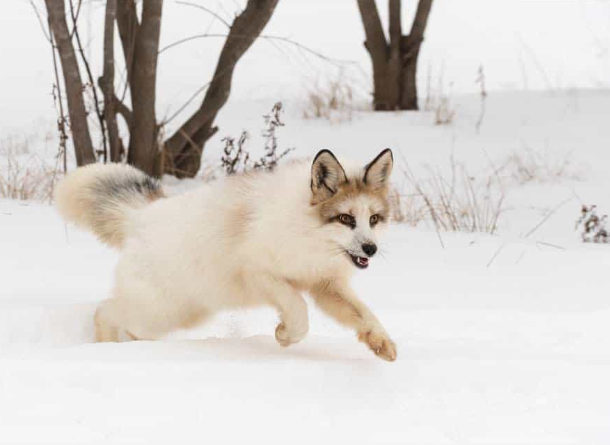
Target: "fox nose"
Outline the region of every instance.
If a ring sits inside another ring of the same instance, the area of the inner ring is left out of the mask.
[[[367,254],[370,258],[371,257],[375,254],[377,250],[377,246],[373,243],[364,243],[366,244],[362,244],[362,249],[366,255]]]

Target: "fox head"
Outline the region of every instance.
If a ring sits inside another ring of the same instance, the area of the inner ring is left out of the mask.
[[[313,160],[311,172],[311,203],[317,210],[325,231],[337,253],[361,269],[368,268],[369,260],[376,254],[379,229],[389,221],[390,206],[388,199],[389,181],[393,166],[393,156],[390,149],[385,149],[372,161],[363,168],[348,175],[334,155],[328,150],[321,150]]]

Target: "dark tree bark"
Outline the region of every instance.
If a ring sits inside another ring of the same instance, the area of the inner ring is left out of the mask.
[[[402,35],[401,22],[401,0],[389,0],[389,44],[386,40],[377,8],[374,0],[357,0],[366,36],[365,46],[370,55],[373,67],[374,89],[374,110],[394,110],[398,109],[413,110],[418,110],[418,101],[416,84],[417,62],[433,0],[419,0],[416,14],[409,35]]]
[[[235,18],[226,41],[223,47],[211,82],[201,106],[165,143],[165,171],[180,177],[192,177],[197,173],[200,167],[204,144],[218,129],[212,125],[217,114],[227,101],[230,93],[233,74],[236,64],[260,34],[272,15],[279,0],[249,0],[244,11]]]
[[[163,0],[147,0],[143,2],[141,23],[137,30],[134,48],[133,63],[130,85],[132,104],[132,118],[128,156],[128,163],[137,167],[149,175],[159,176],[162,172],[159,171],[159,145],[157,141],[157,125],[155,111],[157,63]]]
[[[110,148],[110,162],[119,162],[123,150],[122,143],[120,138],[116,116],[116,110],[114,86],[115,73],[114,52],[114,27],[116,16],[117,0],[107,0],[105,13],[103,55],[103,74],[98,80],[99,85],[102,90],[104,98],[104,119],[106,123]]]
[[[66,20],[65,4],[63,0],[45,0],[48,13],[48,18],[60,58],[66,93],[70,123],[70,129],[72,133],[77,165],[85,165],[96,161],[91,138],[87,121],[87,114],[82,93],[84,88],[81,77],[75,52],[71,39]]]

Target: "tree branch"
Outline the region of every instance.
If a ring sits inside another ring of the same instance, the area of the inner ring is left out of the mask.
[[[132,76],[136,37],[139,27],[139,25],[136,8],[135,4],[133,0],[117,0],[117,6],[116,19],[120,38],[124,56],[125,64],[127,71],[128,84],[130,84]]]
[[[231,24],[229,23],[223,18],[218,14],[211,10],[201,5],[185,1],[176,1],[177,4],[179,4],[196,8],[200,9],[206,12],[211,15],[222,23],[229,29],[231,28]]]
[[[143,3],[142,12],[142,20],[137,30],[134,52],[133,63],[130,85],[133,113],[128,154],[128,163],[137,167],[148,174],[157,176],[161,172],[156,171],[158,155],[157,128],[155,109],[157,64],[163,0],[147,0]]]
[[[400,44],[402,36],[401,21],[401,0],[389,0],[389,24],[390,46],[392,55],[396,54],[398,56],[400,52]]]
[[[324,61],[335,65],[350,64],[356,64],[359,62],[348,60],[333,59],[311,48],[289,38],[281,36],[269,35],[262,34],[257,38],[272,41],[278,41],[289,44],[314,56]],[[181,39],[171,43],[160,49],[159,54],[160,54],[181,44],[194,40],[205,38],[227,38],[230,34],[213,33],[215,34],[205,33],[207,34],[198,34]],[[232,37],[236,39],[240,38],[249,40],[250,36],[233,34]]]
[[[433,0],[419,0],[417,9],[408,39],[410,41],[418,45],[423,41],[424,35],[432,5]]]
[[[358,0],[358,4],[366,36],[365,46],[371,55],[371,57],[378,57],[386,52],[387,48],[387,44],[377,7],[374,0]]]
[[[85,54],[78,30],[77,22],[78,16],[74,8],[73,1],[69,0],[70,13],[71,15],[73,26],[73,34],[76,38],[78,50],[86,70],[87,75],[92,92],[94,101],[94,106],[100,127],[102,138],[103,156],[104,162],[106,162],[108,153],[105,127],[104,116],[100,108],[99,99],[97,93],[97,89],[90,66]],[[80,2],[79,4],[78,11],[80,11]]]
[[[72,12],[73,10],[72,3],[70,4],[71,10],[71,13],[73,17],[73,28],[70,34],[70,37],[73,38],[76,31],[76,23],[78,20],[79,15],[80,17],[80,13],[82,6],[82,0],[79,0],[75,13]]]
[[[116,108],[116,112],[122,116],[129,128],[131,128],[133,121],[133,113],[119,98],[115,96],[114,99],[114,104]]]
[[[66,19],[65,5],[63,0],[45,0],[48,15],[49,25],[52,31],[60,57],[65,87],[72,133],[77,163],[79,166],[95,162],[95,156],[87,121],[87,115],[82,94],[83,86],[74,49],[72,45]]]
[[[61,85],[58,68],[57,55],[53,34],[49,20],[48,22],[48,31],[49,41],[52,53],[52,58],[55,81],[53,92],[54,101],[58,109],[57,127],[59,136],[59,146],[58,159],[61,155],[63,166],[64,175],[67,173],[67,143],[68,137],[66,133],[67,122],[63,104],[63,97]]]
[[[110,162],[119,162],[121,157],[122,147],[116,116],[115,97],[114,85],[115,73],[114,48],[114,27],[116,15],[117,0],[107,0],[105,13],[104,28],[103,55],[103,74],[98,80],[99,84],[104,96],[104,118],[107,126],[110,149]]]
[[[46,29],[42,17],[38,8],[34,2],[34,0],[30,0],[30,4],[32,7],[34,11],[38,21],[39,21],[40,27],[47,41],[51,42],[52,44],[52,38],[51,34],[52,32],[49,28],[49,32],[48,33]]]
[[[183,152],[190,145],[189,138],[195,141],[201,149],[206,139],[210,137],[211,128],[217,113],[227,101],[230,93],[233,72],[238,61],[261,33],[271,16],[279,0],[249,0],[245,9],[240,15],[235,18],[218,60],[215,72],[201,106],[165,143],[165,148],[173,159],[183,156]],[[189,156],[186,165],[176,165],[179,169],[188,171],[190,176],[196,174],[200,165],[201,153],[197,153],[193,156]]]
[[[320,59],[333,65],[338,66],[349,64],[358,65],[358,61],[333,59],[313,49],[291,39],[282,36],[264,35],[260,34],[259,39],[268,40],[271,42],[278,41],[289,44]],[[194,100],[209,87],[211,82],[208,82],[197,89],[189,98],[189,99],[167,118],[163,121],[162,125],[169,123],[174,119]],[[165,46],[158,52],[160,54],[181,44],[198,39],[205,38],[227,37],[229,34],[198,34],[181,39]],[[237,37],[245,38],[248,36],[234,36]]]

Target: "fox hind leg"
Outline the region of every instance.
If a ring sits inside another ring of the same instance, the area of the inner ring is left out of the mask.
[[[150,329],[145,330],[147,335],[142,335],[142,328],[137,329],[137,334],[132,333],[131,330],[135,331],[134,327],[146,325],[141,313],[136,321],[128,315],[134,313],[132,302],[125,299],[112,298],[101,303],[96,312],[94,317],[96,334],[96,342],[123,342],[137,340],[153,340],[157,338],[157,335],[153,335]]]
[[[172,331],[182,328],[188,328],[196,325],[205,318],[206,311],[173,302],[170,306],[159,299],[154,297],[146,299],[120,296],[103,301],[98,308],[95,314],[96,342],[120,342],[136,340],[155,340]]]
[[[108,306],[107,301],[101,303],[94,315],[95,329],[95,342],[119,342],[118,327],[113,322],[112,318],[109,315],[107,309],[104,308]]]

